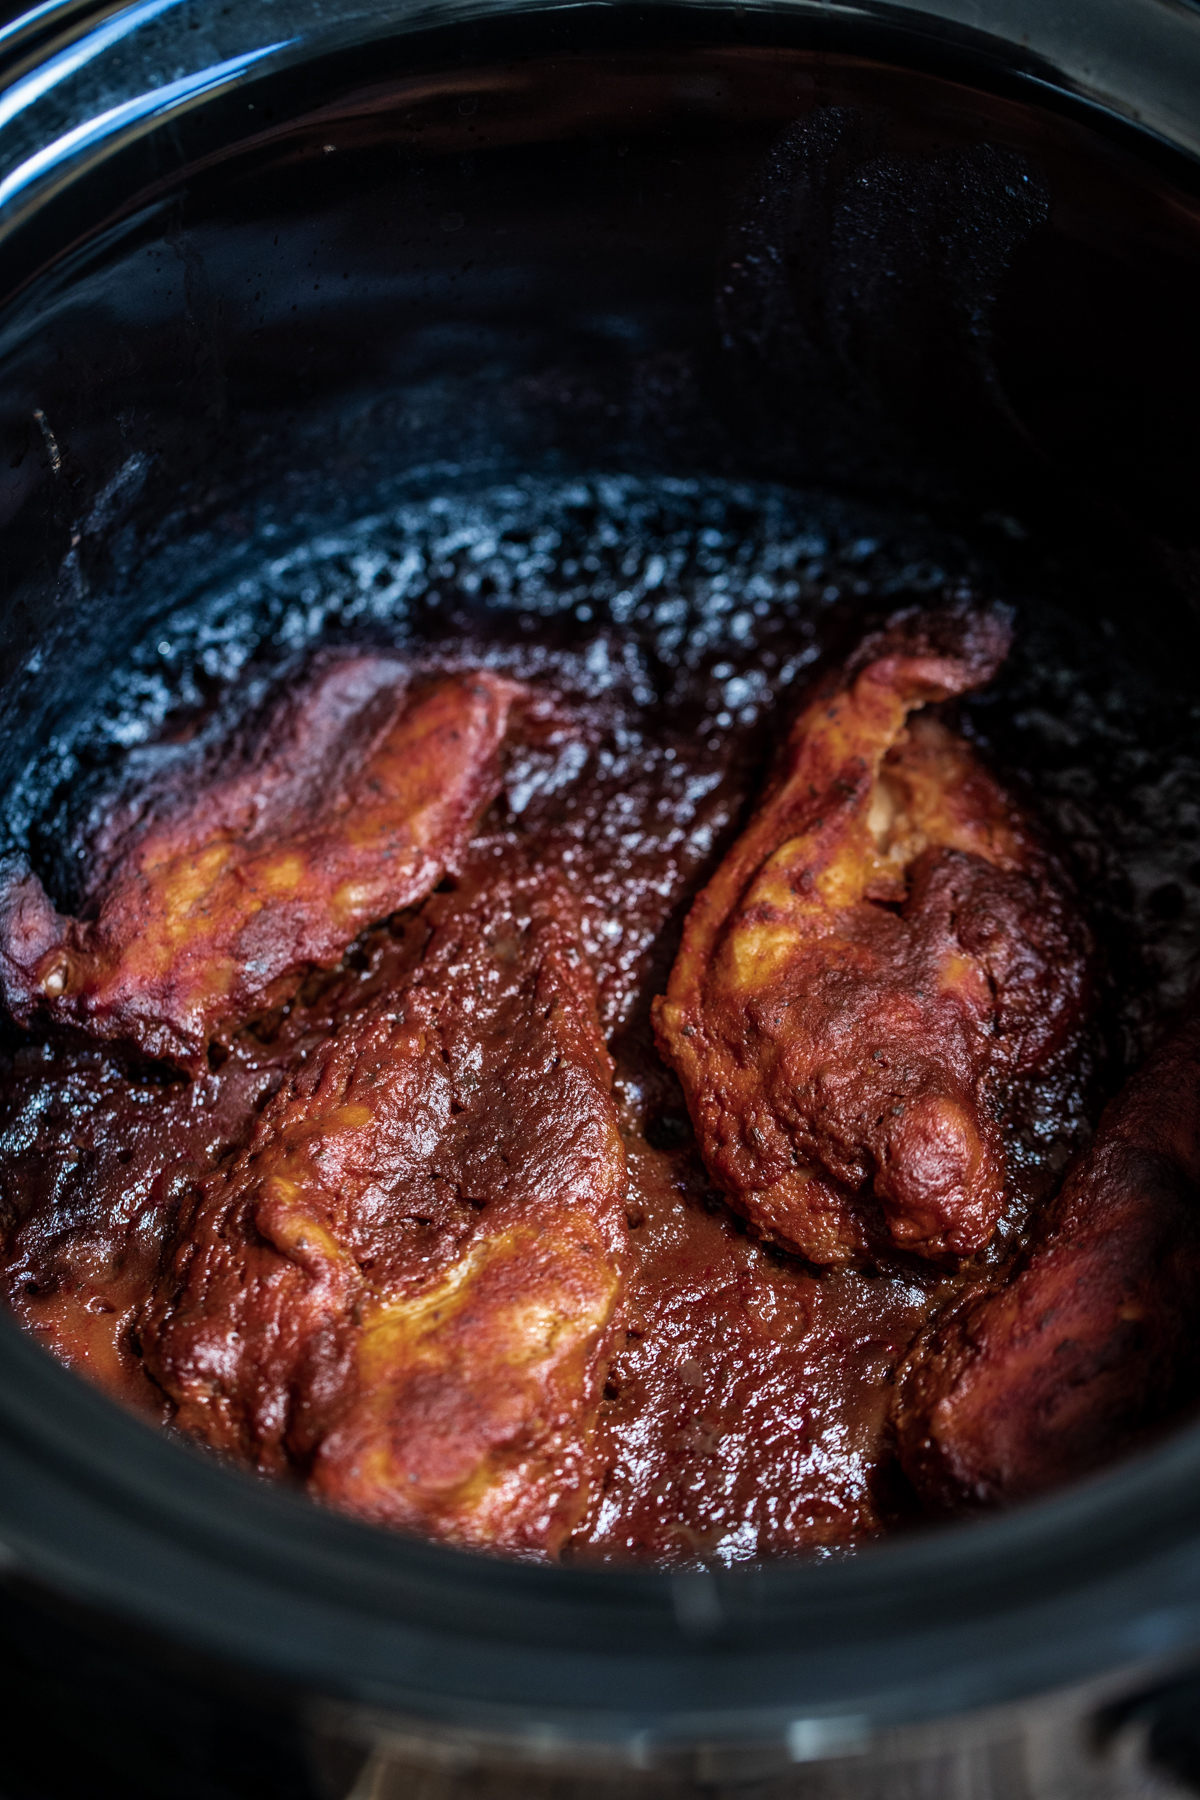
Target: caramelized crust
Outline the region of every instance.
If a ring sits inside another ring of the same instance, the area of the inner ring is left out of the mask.
[[[935,1258],[976,1253],[992,1236],[1004,1201],[1005,1161],[996,1101],[1001,1085],[1032,1073],[1077,1030],[1086,984],[1086,938],[1058,872],[1015,803],[982,767],[967,744],[934,718],[907,721],[911,712],[986,683],[1008,651],[1008,623],[997,613],[961,610],[900,615],[863,643],[842,673],[823,685],[792,728],[781,774],[689,916],[666,996],[654,1005],[658,1045],[680,1075],[706,1163],[733,1203],[763,1234],[823,1265],[871,1258],[891,1247]]]
[[[902,1466],[926,1502],[937,1510],[990,1505],[1031,1497],[1112,1457],[1137,1429],[1182,1399],[1181,1387],[1197,1378],[1196,1312],[1200,1299],[1200,1015],[1194,1013],[1103,1113],[1094,1143],[1071,1170],[1057,1200],[1041,1221],[1035,1241],[997,1289],[969,1291],[913,1348],[898,1377],[897,1427]]]
[[[610,1095],[611,1068],[597,1024],[592,976],[581,949],[574,901],[554,872],[521,873],[481,855],[459,892],[435,895],[409,930],[413,960],[398,982],[345,1020],[267,1104],[244,1151],[206,1181],[140,1329],[147,1368],[175,1402],[180,1427],[269,1471],[298,1467],[316,1492],[365,1518],[464,1544],[552,1554],[585,1505],[585,1458],[619,1294],[626,1177],[624,1151]]]
[[[96,1037],[132,1040],[146,1053],[198,1068],[208,1043],[281,999],[308,967],[333,965],[365,925],[423,897],[461,857],[479,816],[500,789],[499,753],[512,709],[525,691],[510,681],[479,671],[447,677],[413,691],[406,666],[383,655],[347,657],[330,665],[295,702],[277,714],[239,772],[166,797],[156,816],[128,821],[99,848],[106,868],[80,920],[60,916],[33,875],[12,871],[0,899],[0,986],[14,1016],[24,1024],[40,1013],[83,1027]]]

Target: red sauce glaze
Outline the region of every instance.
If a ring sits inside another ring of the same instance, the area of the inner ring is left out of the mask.
[[[1015,1145],[1036,1113],[1060,1121],[1052,1155],[1011,1156],[1005,1210],[992,1245],[962,1269],[899,1253],[875,1266],[821,1268],[758,1240],[716,1189],[693,1139],[679,1082],[654,1049],[650,1002],[665,990],[687,908],[714,871],[757,795],[784,717],[710,736],[660,722],[616,682],[598,695],[581,680],[579,658],[546,650],[533,660],[514,651],[504,672],[535,683],[573,730],[512,750],[501,795],[481,822],[470,863],[517,856],[566,878],[579,908],[580,938],[595,970],[599,1024],[615,1066],[613,1090],[628,1168],[621,1296],[574,1529],[558,1553],[577,1560],[647,1557],[672,1565],[785,1553],[830,1553],[878,1535],[909,1515],[916,1503],[899,1474],[892,1437],[893,1375],[923,1328],[981,1267],[999,1266],[1022,1239],[1031,1210],[1048,1195],[1081,1123],[1079,1070],[1057,1066],[1005,1123]],[[148,1297],[201,1190],[238,1161],[298,1065],[319,1054],[333,1027],[356,1021],[404,967],[422,906],[366,931],[336,971],[311,976],[299,994],[230,1039],[227,1055],[184,1076],[54,1034],[15,1047],[0,1109],[0,1221],[7,1231],[0,1280],[10,1308],[63,1360],[167,1425],[175,1407],[145,1368],[140,1331]],[[305,1479],[302,1457],[275,1458],[284,1478]]]

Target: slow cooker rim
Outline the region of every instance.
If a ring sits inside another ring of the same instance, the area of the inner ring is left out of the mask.
[[[553,22],[567,45],[592,31],[622,33],[635,16],[653,36],[656,19],[695,18],[713,33],[724,17],[748,40],[788,27],[803,47],[871,58],[855,46],[865,33],[876,46],[906,52],[895,63],[1065,113],[1161,166],[1183,188],[1200,188],[1200,132],[1192,141],[1150,122],[1147,108],[1094,88],[1033,45],[1034,31],[982,30],[967,0],[940,0],[940,5],[908,6],[893,0],[801,0],[657,0],[644,8],[634,0],[579,0],[570,6],[537,0],[429,0],[417,14],[393,0],[371,0],[372,10],[352,23],[325,24],[270,46],[258,45],[143,94],[118,74],[122,100],[94,122],[114,117],[99,136],[90,135],[86,82],[75,106],[68,97],[42,120],[37,95],[27,106],[19,93],[43,58],[88,66],[91,84],[107,94],[115,77],[108,58],[90,46],[129,14],[158,15],[179,0],[132,0],[123,8],[105,0],[54,0],[13,21],[0,36],[0,238],[12,267],[26,266],[4,297],[11,298],[48,260],[71,245],[58,229],[52,254],[43,242],[45,216],[78,193],[111,162],[136,161],[148,135],[160,144],[169,123],[175,136],[166,174],[139,181],[114,170],[126,198],[90,215],[103,228],[205,154],[185,138],[197,118],[291,69],[336,67],[340,56],[402,39],[406,46],[472,34],[481,41],[498,31]],[[6,192],[39,147],[38,133],[74,121],[57,142],[63,151],[16,189]],[[1192,67],[1200,72],[1200,16],[1187,15]],[[1165,0],[1142,1],[1179,29],[1179,12]],[[246,131],[221,146],[243,149],[260,133]],[[1019,17],[1026,0],[1000,0],[1003,7]],[[21,247],[27,237],[39,246],[31,259]]]
[[[1067,1682],[1149,1656],[1168,1658],[1193,1641],[1200,1618],[1200,1558],[1194,1530],[1200,1431],[1185,1432],[1155,1451],[1055,1497],[1016,1512],[873,1547],[847,1560],[714,1572],[556,1568],[501,1562],[383,1533],[323,1509],[169,1439],[69,1373],[9,1320],[0,1321],[0,1470],[0,1530],[22,1573],[178,1642],[205,1646],[220,1657],[278,1667],[282,1619],[303,1614],[304,1632],[282,1652],[296,1676],[325,1691],[423,1710],[482,1705],[502,1721],[521,1713],[586,1715],[610,1731],[678,1719],[685,1694],[708,1689],[707,1730],[759,1735],[780,1710],[781,1690],[820,1707],[836,1652],[856,1666],[857,1711],[886,1720],[930,1716]],[[205,1618],[204,1587],[240,1594],[240,1617]],[[31,1519],[58,1519],[67,1492],[74,1524],[47,1536]],[[1048,1578],[1066,1543],[1077,1548],[1072,1580]],[[268,1626],[269,1645],[247,1642],[247,1606]],[[523,1701],[496,1684],[500,1667],[529,1686]],[[767,1642],[774,1613],[787,1611],[792,1631]],[[926,1674],[952,1644],[960,1650],[931,1683]],[[598,1684],[608,1697],[581,1710],[579,1694]],[[434,1693],[415,1672],[424,1659],[426,1674],[445,1663]],[[1124,1521],[1124,1542],[1104,1536],[1104,1522]],[[347,1627],[359,1652],[347,1658]],[[402,1625],[403,1648],[386,1627]],[[908,1673],[896,1689],[895,1661]],[[634,1628],[642,1655],[629,1652]]]

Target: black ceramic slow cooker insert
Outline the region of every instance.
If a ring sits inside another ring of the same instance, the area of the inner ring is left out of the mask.
[[[905,521],[920,539],[964,545],[1035,608],[1040,595],[1178,707],[1195,703],[1200,534],[1197,137],[1200,13],[1162,0],[1069,8],[795,4],[635,6],[169,4],[93,7],[62,0],[0,31],[0,490],[4,817],[56,868],[48,785],[113,673],[137,667],[141,706],[152,711],[172,677],[137,660],[174,620],[198,619],[193,665],[218,688],[235,667],[239,629],[315,643],[382,616],[347,560],[371,547],[364,519],[609,478],[614,509],[655,483],[808,493]],[[1118,1794],[1143,1753],[1186,1766],[1188,1671],[1200,1648],[1200,1434],[1187,1421],[1105,1473],[1019,1512],[899,1538],[841,1560],[654,1570],[524,1566],[474,1557],[370,1530],[205,1458],[121,1410],[0,1320],[0,1544],[23,1599],[138,1669],[167,1663],[201,1685],[268,1694],[315,1792],[590,1793],[884,1794],[911,1777],[930,1795]],[[895,157],[984,152],[1034,180],[1042,210],[1027,233],[966,214],[924,246],[942,273],[863,302],[846,362],[772,382],[722,281],[735,250],[767,245],[750,203],[778,144],[817,116],[862,119]],[[1152,885],[1163,926],[1157,993],[1178,1006],[1194,973],[1196,895],[1175,874]],[[481,592],[463,615],[478,634],[523,602]],[[265,569],[315,570],[271,591]]]

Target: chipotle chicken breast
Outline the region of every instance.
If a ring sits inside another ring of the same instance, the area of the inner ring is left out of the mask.
[[[1073,1164],[1057,1198],[1041,1217],[1026,1251],[1000,1274],[970,1287],[918,1337],[897,1377],[896,1422],[902,1468],[932,1511],[958,1511],[1023,1500],[1094,1467],[1195,1388],[1200,1359],[1195,1323],[1200,1296],[1200,1011],[1193,1011],[1103,1112],[1092,1146]]]
[[[315,1492],[362,1517],[465,1545],[552,1554],[586,1502],[586,1455],[622,1289],[626,1163],[610,1092],[611,1074],[572,896],[557,874],[480,854],[454,893],[438,893],[408,929],[410,966],[294,1068],[256,1121],[246,1148],[207,1178],[179,1222],[173,1252],[139,1327],[147,1369],[175,1403],[177,1424],[210,1445],[270,1471],[298,1470]]]
[[[705,1162],[730,1201],[763,1235],[821,1265],[837,1264],[899,1250],[935,1259],[969,1256],[989,1243],[1003,1207],[1006,1175],[999,1100],[1005,1085],[1033,1073],[1079,1029],[1088,983],[1088,938],[1062,874],[1021,809],[955,731],[919,710],[987,683],[1009,648],[1008,620],[998,612],[962,608],[899,614],[820,687],[790,730],[781,772],[688,917],[679,954],[654,1015],[659,1046],[680,1076]]]
[[[48,1018],[82,1027],[97,1038],[129,1040],[146,1054],[199,1068],[209,1044],[284,997],[308,968],[333,966],[366,925],[420,899],[460,860],[479,817],[501,787],[500,753],[513,710],[528,694],[515,682],[478,670],[415,683],[406,664],[383,654],[337,658],[275,712],[236,766],[196,785],[178,783],[146,810],[112,821],[100,845],[85,917],[61,917],[34,875],[10,863],[0,884],[0,987],[10,1011],[22,1023]]]

